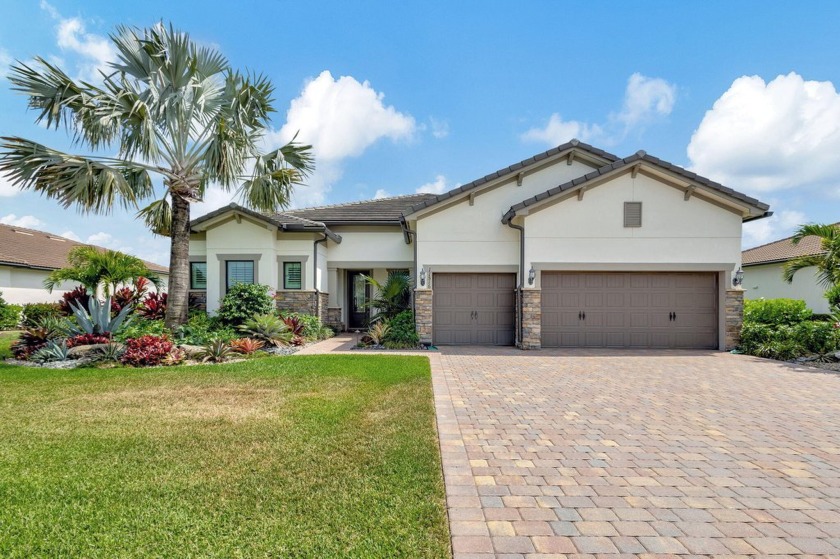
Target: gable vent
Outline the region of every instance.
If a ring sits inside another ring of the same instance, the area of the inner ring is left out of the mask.
[[[642,202],[624,202],[624,227],[642,227]]]

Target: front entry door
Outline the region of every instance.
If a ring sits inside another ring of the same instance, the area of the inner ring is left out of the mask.
[[[352,271],[348,273],[349,312],[348,323],[349,329],[362,329],[367,328],[369,319],[369,309],[366,305],[370,298],[370,286],[364,277],[369,275],[369,271]]]

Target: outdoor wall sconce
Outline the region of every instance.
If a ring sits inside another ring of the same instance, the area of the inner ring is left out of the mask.
[[[528,283],[529,285],[533,285],[535,281],[536,274],[535,270],[532,265],[529,271],[528,276]]]
[[[425,287],[426,283],[426,274],[425,267],[421,267],[420,274],[420,285]]]
[[[742,286],[744,273],[740,266],[738,270],[735,274],[732,280],[732,282],[733,286],[737,287],[741,285]]]

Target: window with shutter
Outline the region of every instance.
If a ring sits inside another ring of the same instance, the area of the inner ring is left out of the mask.
[[[246,283],[251,284],[255,283],[254,272],[254,261],[236,261],[230,260],[226,262],[226,285],[228,289],[239,283]]]
[[[207,276],[207,266],[206,262],[190,262],[190,289],[197,290],[206,290]]]
[[[283,266],[284,274],[284,289],[302,289],[302,262],[284,262]]]
[[[624,227],[642,227],[642,202],[624,202]]]

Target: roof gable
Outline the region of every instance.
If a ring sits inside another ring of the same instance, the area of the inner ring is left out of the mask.
[[[525,173],[535,167],[547,164],[553,159],[560,159],[565,156],[570,164],[575,156],[579,160],[596,167],[618,160],[618,156],[574,139],[573,140],[504,168],[498,170],[485,176],[417,204],[403,214],[407,216],[459,196],[500,181],[507,180],[521,173]]]
[[[512,206],[502,218],[502,223],[508,223],[519,213],[530,211],[537,211],[549,201],[558,196],[575,191],[581,192],[585,189],[606,182],[610,179],[628,172],[635,173],[648,167],[656,172],[685,182],[686,196],[692,195],[697,188],[704,189],[730,200],[743,207],[747,213],[743,221],[765,217],[772,215],[767,204],[699,175],[650,155],[642,150],[630,156],[615,161],[583,176],[564,183]]]
[[[216,225],[216,220],[228,214],[240,214],[284,231],[293,232],[322,232],[329,238],[337,243],[341,243],[341,236],[331,231],[324,223],[285,213],[280,213],[268,215],[246,208],[235,203],[230,204],[190,221],[190,228],[194,231],[203,231]]]

